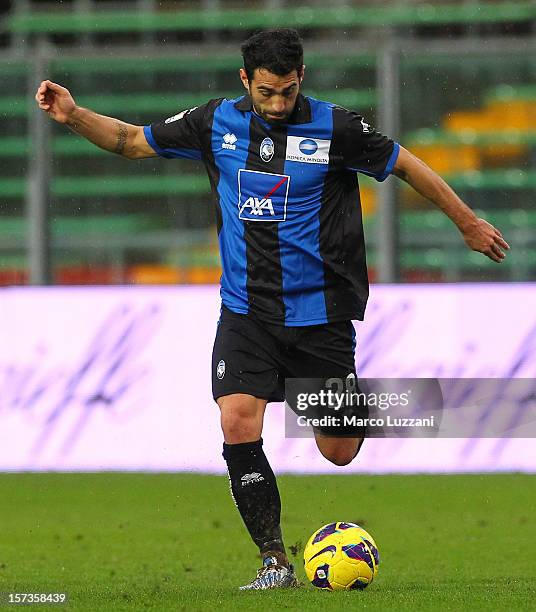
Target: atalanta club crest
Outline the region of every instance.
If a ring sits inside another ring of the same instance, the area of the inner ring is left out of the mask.
[[[262,142],[260,146],[260,155],[261,159],[265,162],[269,162],[273,158],[274,152],[274,144],[271,138],[265,138]]]

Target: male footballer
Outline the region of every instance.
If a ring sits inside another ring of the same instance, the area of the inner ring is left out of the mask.
[[[500,263],[509,247],[498,230],[475,214],[434,171],[400,145],[374,130],[358,113],[300,94],[304,73],[302,43],[296,30],[283,28],[257,33],[242,44],[243,65],[239,75],[247,94],[232,100],[218,98],[145,127],[128,124],[77,106],[68,89],[45,79],[36,92],[37,105],[53,118],[100,147],[130,159],[161,157],[204,160],[214,196],[222,267],[221,288],[222,306],[212,356],[212,393],[220,409],[224,441],[222,454],[227,464],[233,497],[248,531],[264,559],[255,579],[241,589],[271,589],[297,586],[296,575],[287,558],[280,526],[281,504],[276,479],[263,450],[261,434],[267,402],[284,400],[284,378],[344,378],[355,375],[355,334],[352,320],[362,320],[369,292],[357,172],[382,181],[393,173],[439,207],[457,225],[467,246]],[[320,428],[314,432],[318,449],[325,458],[337,465],[349,464],[360,450],[362,435],[340,437]]]

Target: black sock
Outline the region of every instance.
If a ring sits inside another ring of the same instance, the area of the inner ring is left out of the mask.
[[[262,448],[262,439],[254,442],[235,444],[224,444],[223,451],[223,456],[227,463],[232,495],[247,529],[262,555],[267,551],[285,553],[280,526],[281,502],[275,476],[271,468]]]

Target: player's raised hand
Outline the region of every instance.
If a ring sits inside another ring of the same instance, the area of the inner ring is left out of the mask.
[[[485,220],[478,217],[469,227],[462,232],[466,244],[472,249],[485,255],[494,261],[499,263],[504,259],[506,255],[505,251],[510,248],[508,244],[503,238],[501,232]]]
[[[35,97],[39,107],[47,113],[52,118],[60,123],[66,123],[76,107],[75,102],[68,89],[49,80],[43,80],[38,88]]]

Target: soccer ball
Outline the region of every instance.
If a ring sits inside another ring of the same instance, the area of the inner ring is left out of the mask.
[[[363,529],[356,524],[344,522],[338,522],[325,525],[316,531],[309,540],[304,551],[305,572],[313,585],[323,590],[340,590],[363,589],[369,585],[378,572],[379,562],[379,556],[378,549],[372,537]]]

